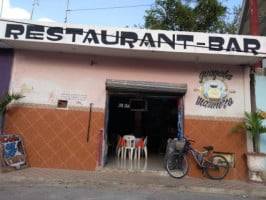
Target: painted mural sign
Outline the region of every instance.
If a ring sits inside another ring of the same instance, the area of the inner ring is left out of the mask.
[[[239,55],[264,56],[260,53],[264,51],[264,42],[263,38],[251,36],[230,35],[198,33],[194,32],[162,31],[164,30],[126,29],[104,28],[85,26],[76,27],[72,26],[68,26],[52,23],[54,24],[49,25],[34,24],[19,22],[6,21],[2,20],[0,23],[0,39],[23,41],[56,43],[71,44],[100,47],[110,47],[128,49],[132,49],[177,52],[208,53],[216,54],[218,52],[222,54],[231,55],[232,52]]]
[[[234,102],[232,98],[229,95],[229,93],[234,93],[234,91],[233,90],[229,90],[226,81],[228,81],[232,79],[233,75],[229,73],[229,71],[210,70],[208,71],[202,71],[199,76],[199,83],[201,84],[200,88],[194,90],[200,93],[196,101],[196,105],[208,108],[215,109],[225,109],[228,107],[232,106]]]
[[[1,145],[0,152],[0,157],[1,163],[0,167],[2,168],[9,167],[14,167],[17,169],[18,169],[22,166],[26,165],[26,155],[22,138],[22,136],[17,134],[8,134],[6,135],[0,135],[0,147]]]

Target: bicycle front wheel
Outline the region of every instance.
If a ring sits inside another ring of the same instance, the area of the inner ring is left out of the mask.
[[[210,179],[220,180],[224,178],[228,173],[229,169],[229,164],[225,157],[221,155],[214,155],[210,157],[206,163],[205,168],[207,174]]]
[[[169,175],[174,178],[182,178],[188,173],[189,169],[189,162],[187,157],[185,154],[181,154],[177,152],[173,152],[175,153],[170,154],[167,159],[166,164],[166,169]]]

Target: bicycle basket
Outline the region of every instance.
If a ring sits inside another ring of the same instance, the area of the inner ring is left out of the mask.
[[[185,141],[176,141],[176,150],[181,151],[184,149],[185,145]]]

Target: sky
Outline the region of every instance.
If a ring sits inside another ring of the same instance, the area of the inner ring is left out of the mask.
[[[4,18],[19,19],[30,19],[40,21],[48,21],[52,22],[78,24],[102,26],[121,27],[126,27],[143,26],[144,22],[145,10],[150,9],[152,4],[154,4],[155,0],[0,0],[0,17]],[[242,5],[242,0],[223,0],[221,3],[231,9],[234,5],[237,6]],[[33,2],[35,2],[35,6],[33,8]],[[67,2],[69,2],[68,9],[67,8]]]

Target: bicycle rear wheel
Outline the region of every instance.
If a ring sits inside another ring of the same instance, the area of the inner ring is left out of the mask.
[[[166,164],[166,169],[169,175],[174,178],[182,178],[188,173],[189,169],[189,162],[187,157],[185,154],[181,154],[177,152],[173,152],[175,153],[170,154],[167,159]]]
[[[225,157],[221,155],[214,155],[210,157],[206,163],[206,167],[205,170],[207,174],[210,179],[220,180],[224,178],[228,173],[229,169],[229,164]]]

